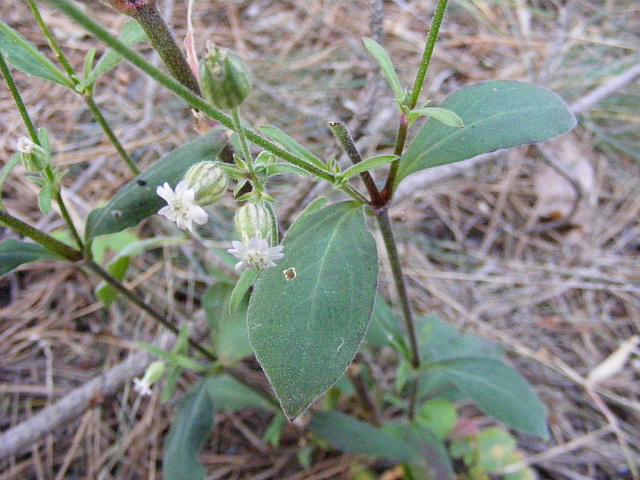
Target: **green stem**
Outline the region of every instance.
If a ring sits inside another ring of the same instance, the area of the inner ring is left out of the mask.
[[[345,125],[339,122],[329,122],[329,127],[341,146],[341,147],[353,164],[359,164],[363,159]],[[369,193],[371,202],[370,202],[374,207],[378,207],[382,206],[382,198],[378,189],[369,171],[364,171],[360,175]]]
[[[392,276],[400,303],[402,311],[405,328],[409,338],[412,356],[411,361],[412,366],[416,369],[420,367],[420,357],[419,350],[412,312],[397,248],[388,214],[388,210],[385,208],[376,211],[376,216],[388,257],[391,269]]]
[[[259,189],[261,188],[254,170],[252,157],[249,149],[245,132],[246,131],[242,124],[239,114],[238,108],[234,106],[231,111],[234,129],[237,133],[240,142],[243,159],[249,171],[249,175],[254,188]]]
[[[427,40],[411,92],[407,106],[408,110],[414,109],[417,104],[431,59],[445,12],[448,0],[439,0],[434,13],[432,23]],[[394,154],[400,156],[402,155],[406,141],[409,126],[406,114],[402,112],[401,116],[394,149]],[[391,200],[398,168],[401,160],[398,160],[392,163],[382,195],[387,202]]]
[[[22,235],[34,241],[54,253],[70,261],[75,262],[83,259],[82,252],[74,249],[41,231],[27,224],[5,211],[0,210],[0,222],[10,228]]]
[[[70,216],[63,199],[61,193],[59,186],[57,186],[55,196],[56,202],[60,209],[61,214],[80,250],[83,250],[84,247],[82,239],[79,234]]]
[[[21,116],[24,124],[33,142],[39,145],[40,143],[37,132],[24,103],[3,55],[0,50],[0,70],[6,82],[10,92]]]
[[[140,55],[125,45],[98,24],[88,17],[71,3],[67,0],[45,0],[50,4],[64,13],[93,34],[95,37],[120,54],[129,62],[154,79],[160,84],[174,93],[195,109],[201,111],[217,122],[229,129],[235,131],[232,119],[210,105],[204,100],[172,77],[163,73],[148,62]],[[249,141],[262,148],[318,177],[333,183],[336,177],[331,173],[307,162],[301,158],[285,150],[263,137],[250,130],[245,130],[246,137]],[[358,201],[362,201],[362,196],[347,185],[341,189],[347,194]]]
[[[191,69],[183,52],[159,11],[155,1],[145,5],[140,8],[131,10],[129,13],[141,26],[145,32],[153,48],[157,51],[171,75],[197,95],[201,95],[200,87],[194,73]]]
[[[74,79],[75,71],[61,49],[55,38],[40,14],[34,0],[28,0],[29,7],[31,8],[33,16],[46,38],[56,57],[69,77],[69,78]]]
[[[138,175],[140,172],[127,152],[124,148],[119,140],[102,114],[102,113],[91,95],[84,95],[85,103],[94,116],[113,145],[116,149],[122,159],[134,175]]]
[[[448,1],[449,0],[439,0],[434,13],[431,27],[428,36],[427,41],[411,93],[408,106],[412,110],[417,104],[423,85],[437,39]]]

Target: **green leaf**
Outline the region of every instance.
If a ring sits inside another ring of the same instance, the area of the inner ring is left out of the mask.
[[[102,56],[88,77],[88,79],[91,83],[95,82],[99,77],[103,75],[118,64],[122,60],[122,56],[113,50],[109,49]],[[142,28],[135,20],[131,19],[124,26],[121,35],[117,38],[124,44],[129,46],[146,41],[147,38],[146,34]]]
[[[5,275],[21,265],[26,263],[30,263],[41,260],[59,260],[63,258],[61,257],[41,246],[41,245],[19,241],[14,239],[7,239],[0,243],[0,276]]]
[[[381,166],[391,162],[398,159],[399,157],[395,155],[381,155],[379,156],[371,157],[346,169],[341,175],[344,180],[348,179],[354,176],[364,172]]]
[[[451,402],[447,400],[439,398],[432,398],[426,402],[420,407],[416,421],[430,430],[438,439],[443,440],[447,437],[454,427],[458,417],[455,408]]]
[[[397,100],[403,96],[403,90],[390,57],[383,47],[373,39],[365,37],[363,40],[366,48],[378,63],[384,75],[392,89]]]
[[[109,201],[105,207],[94,210],[89,215],[86,228],[85,236],[88,242],[97,236],[121,231],[126,228],[135,226],[142,220],[156,213],[166,202],[156,194],[156,188],[166,182],[174,188],[193,164],[206,160],[213,160],[222,149],[226,142],[225,129],[217,128],[205,135],[175,150],[160,160],[124,187]]]
[[[17,69],[26,74],[54,82],[69,88],[73,88],[73,84],[64,73],[63,73],[42,53],[34,45],[5,23],[0,20],[0,49],[10,63]]]
[[[304,147],[298,142],[283,131],[274,126],[263,126],[258,129],[271,139],[283,146],[287,150],[311,164],[324,170],[326,170],[326,165],[317,157]]]
[[[247,301],[241,302],[233,315],[229,311],[229,302],[234,286],[227,283],[219,282],[208,289],[203,296],[202,300],[211,333],[211,338],[215,353],[221,363],[227,365],[235,363],[251,354],[252,350],[248,340],[246,319]]]
[[[104,306],[109,307],[116,299],[119,293],[114,287],[103,281],[96,287],[96,297],[102,302]],[[119,256],[108,265],[107,270],[111,275],[119,281],[122,281],[130,263],[130,257],[126,256]]]
[[[543,438],[548,438],[546,423],[546,410],[527,381],[518,373],[500,361],[485,357],[463,357],[443,361],[430,366],[442,371],[445,377],[461,391],[470,397],[483,412],[503,422],[513,428]]]
[[[208,380],[207,386],[209,393],[215,404],[217,409],[221,411],[237,411],[249,408],[257,408],[272,411],[276,411],[276,409],[271,403],[251,389],[229,376],[224,375]]]
[[[446,126],[459,128],[463,128],[464,124],[461,118],[456,113],[449,109],[433,107],[426,107],[421,109],[411,110],[410,115],[426,116],[434,119]]]
[[[206,473],[205,469],[199,460],[197,454],[204,445],[214,426],[214,405],[208,390],[208,380],[204,380],[198,384],[193,392],[185,396],[180,403],[175,414],[169,433],[166,439],[163,461],[163,474],[165,480],[204,480]]]
[[[411,444],[403,440],[359,420],[336,411],[314,413],[309,426],[310,430],[337,448],[345,452],[385,459],[391,461],[418,464],[423,463],[418,453]]]
[[[561,98],[554,93],[535,85],[513,81],[487,81],[461,89],[447,97],[441,106],[456,113],[462,120],[465,126],[463,129],[448,127],[439,122],[429,121],[423,126],[400,161],[396,184],[413,172],[441,165],[453,163],[468,159],[481,154],[504,148],[544,141],[567,132],[575,126],[576,121]]]
[[[270,177],[283,174],[294,174],[307,177],[311,177],[310,173],[303,169],[294,165],[282,164],[273,164],[275,165],[270,165],[265,168],[265,173],[267,177]]]
[[[42,213],[47,214],[50,212],[53,198],[53,194],[54,188],[51,184],[46,184],[41,187],[38,196],[38,204],[40,209]]]
[[[233,315],[237,310],[249,289],[260,272],[254,268],[250,270],[244,270],[234,287],[229,300],[229,313]]]
[[[248,315],[249,337],[257,357],[269,379],[287,415],[291,420],[300,414],[342,375],[356,353],[369,323],[375,297],[378,268],[376,246],[373,237],[366,227],[362,207],[353,201],[332,205],[301,217],[292,225],[283,242],[285,256],[276,267],[263,271],[257,281],[250,301]],[[288,281],[283,271],[295,268],[296,277]]]

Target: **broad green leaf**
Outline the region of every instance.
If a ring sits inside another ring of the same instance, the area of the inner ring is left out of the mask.
[[[500,361],[485,357],[463,357],[443,361],[430,366],[442,371],[445,377],[461,391],[471,398],[483,412],[503,422],[514,429],[546,439],[548,435],[546,424],[546,410],[527,381],[518,373]]]
[[[180,403],[174,416],[172,425],[166,439],[163,461],[163,475],[165,480],[203,480],[206,474],[205,468],[198,459],[198,452],[204,445],[214,426],[214,405],[208,389],[209,378],[199,383],[193,392],[185,396]]]
[[[392,89],[396,98],[399,99],[403,96],[403,90],[390,57],[384,48],[374,40],[365,36],[363,39],[365,46],[371,55],[372,55],[379,65],[384,75]]]
[[[28,243],[13,239],[7,239],[0,243],[0,276],[5,275],[16,268],[23,264],[43,260],[60,260],[62,258],[38,244]]]
[[[166,182],[174,188],[193,164],[206,160],[214,160],[225,144],[227,139],[223,129],[214,129],[207,134],[175,150],[160,160],[125,186],[109,201],[105,207],[94,210],[89,215],[86,228],[85,236],[88,241],[100,235],[118,232],[126,228],[135,226],[142,220],[156,213],[166,202],[156,194],[156,188]]]
[[[453,163],[468,159],[478,155],[499,149],[540,142],[547,140],[571,130],[577,122],[561,98],[554,93],[535,85],[516,81],[488,81],[460,89],[446,98],[441,107],[455,112],[462,120],[465,126],[463,129],[448,127],[437,121],[430,120],[425,123],[401,159],[396,180],[396,184],[412,173],[440,165]]]
[[[397,155],[381,155],[379,156],[371,157],[346,169],[341,175],[344,180],[348,179],[354,176],[364,172],[384,165],[398,159]]]
[[[54,82],[69,88],[74,88],[70,79],[63,73],[42,53],[34,45],[5,23],[0,20],[0,49],[10,63],[17,69],[26,74]]]
[[[310,430],[337,448],[345,452],[385,459],[390,461],[417,464],[423,463],[418,453],[411,444],[390,434],[376,428],[364,422],[336,411],[315,412],[309,425]]]
[[[263,271],[257,281],[250,301],[248,313],[249,338],[254,350],[280,401],[285,413],[291,420],[299,415],[342,375],[356,353],[369,323],[375,297],[378,268],[378,262],[375,242],[365,223],[362,207],[354,202],[345,202],[329,206],[299,218],[290,229],[283,242],[285,256],[276,267]],[[288,280],[283,271],[295,268],[295,278]]]
[[[223,375],[218,377],[209,379],[207,385],[209,393],[215,404],[217,409],[221,411],[238,411],[249,408],[257,408],[272,411],[278,410],[271,403],[247,386],[241,383],[237,380],[227,375]]]
[[[311,164],[324,170],[326,170],[326,165],[313,154],[298,142],[283,131],[274,126],[263,126],[258,129],[271,139],[283,146],[287,150],[299,157],[305,160]]]
[[[103,75],[118,64],[122,59],[121,55],[109,48],[101,57],[91,73],[88,79],[91,83],[95,82],[99,77]],[[130,46],[140,42],[144,42],[147,38],[146,34],[140,25],[135,20],[131,19],[124,26],[121,34],[118,38],[125,45]]]
[[[207,290],[202,299],[203,305],[210,329],[212,343],[215,354],[223,365],[233,364],[251,354],[252,350],[248,340],[247,331],[246,315],[247,305],[246,301],[240,303],[234,313],[230,315],[229,302],[234,286],[228,283],[218,282]]]

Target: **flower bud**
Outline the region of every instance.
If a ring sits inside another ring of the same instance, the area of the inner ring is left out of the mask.
[[[17,143],[17,149],[20,153],[21,157],[21,162],[26,170],[30,172],[37,173],[45,169],[49,164],[49,159],[43,148],[33,142],[33,141],[26,137],[21,137]]]
[[[187,172],[184,179],[195,192],[195,203],[200,206],[207,206],[216,202],[223,196],[227,186],[227,178],[222,169],[214,161],[204,161],[193,165]]]
[[[217,108],[224,110],[230,110],[240,105],[252,90],[252,83],[247,69],[241,59],[227,50],[208,44],[208,52],[200,69],[201,87],[204,96],[208,103]]]
[[[264,239],[268,239],[271,232],[271,215],[268,209],[262,203],[248,202],[236,212],[235,219],[235,225],[238,232],[245,243],[252,238],[258,237]]]

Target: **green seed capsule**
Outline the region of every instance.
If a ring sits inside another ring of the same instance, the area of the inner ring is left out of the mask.
[[[227,185],[227,178],[222,169],[214,161],[203,161],[192,166],[187,172],[184,179],[196,193],[195,198],[195,202],[200,206],[207,206],[216,202],[224,195]]]
[[[235,225],[237,230],[244,242],[252,238],[257,237],[264,239],[268,239],[271,232],[271,215],[268,209],[262,203],[248,202],[237,211],[235,217]]]
[[[209,51],[200,69],[201,88],[204,96],[208,103],[217,108],[224,110],[230,110],[240,105],[250,93],[252,88],[252,83],[247,68],[239,57],[231,53],[226,49],[222,49],[208,44]]]

